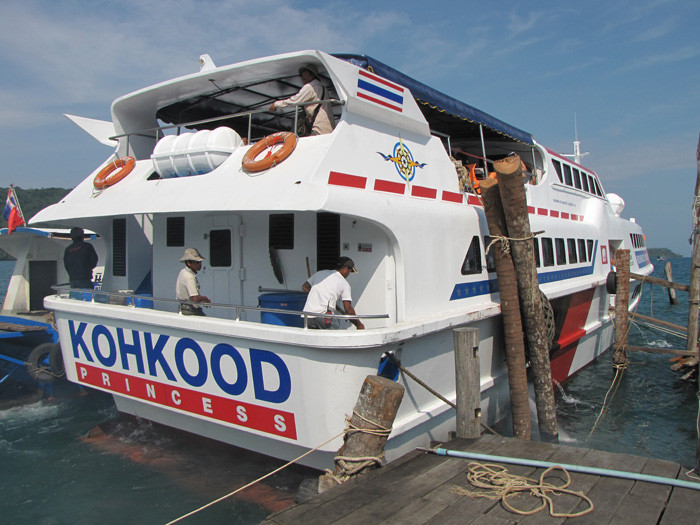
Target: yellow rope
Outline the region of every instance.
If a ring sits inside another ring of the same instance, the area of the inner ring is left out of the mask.
[[[570,474],[563,467],[553,466],[545,470],[540,476],[539,480],[534,480],[526,477],[509,474],[507,468],[500,465],[471,462],[468,467],[467,480],[474,487],[486,490],[471,490],[457,486],[453,487],[453,492],[462,495],[499,500],[507,510],[520,515],[532,515],[548,507],[550,516],[557,518],[580,517],[590,512],[595,508],[592,500],[582,492],[568,489],[571,483]],[[560,513],[554,511],[554,502],[552,496],[558,496],[563,494],[568,494],[579,498],[588,503],[589,508],[575,513]],[[516,508],[507,499],[519,493],[528,493],[532,496],[541,500],[540,504],[532,510],[524,510]],[[561,470],[566,476],[566,481],[561,485],[555,485],[544,481],[553,470]]]

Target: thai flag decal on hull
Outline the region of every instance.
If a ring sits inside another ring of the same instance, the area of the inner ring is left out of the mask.
[[[403,108],[404,96],[405,88],[376,75],[360,69],[357,84],[357,97],[396,111],[402,112]]]

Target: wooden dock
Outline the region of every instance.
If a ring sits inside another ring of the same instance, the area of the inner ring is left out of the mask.
[[[414,451],[386,466],[350,481],[302,503],[268,517],[264,525],[298,524],[441,524],[530,524],[571,522],[576,524],[631,523],[635,525],[656,524],[700,524],[700,491],[647,482],[570,472],[572,482],[569,489],[585,493],[595,505],[592,512],[578,518],[553,518],[546,509],[529,516],[516,514],[506,509],[499,501],[462,495],[455,491],[454,487],[475,490],[467,481],[466,474],[470,460],[440,456],[419,451]],[[442,448],[495,455],[618,470],[693,481],[685,475],[689,469],[670,461],[561,445],[484,435],[476,440],[452,440]],[[553,497],[556,512],[572,514],[588,508],[588,503],[572,496],[563,495]],[[510,474],[538,479],[544,469],[525,466],[502,464]],[[507,500],[514,506],[524,510],[535,508],[540,500],[526,494],[519,494]]]

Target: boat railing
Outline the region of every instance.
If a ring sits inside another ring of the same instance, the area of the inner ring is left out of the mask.
[[[156,142],[165,135],[162,131],[170,129],[176,129],[179,136],[182,127],[188,127],[237,118],[248,118],[247,135],[247,143],[250,144],[252,140],[252,135],[253,115],[270,112],[268,106],[258,109],[222,115],[210,118],[184,122],[177,124],[165,125],[147,128],[136,131],[114,135],[109,137],[110,140],[117,140],[126,136],[126,153],[129,154],[130,148],[130,137],[135,136],[155,137]],[[298,108],[302,108],[308,105],[313,105],[323,103],[329,103],[332,105],[343,105],[344,101],[332,98],[314,101],[292,104],[288,106],[294,109],[294,121],[293,130],[298,129],[298,123],[299,113]],[[277,129],[269,128],[270,131],[280,131]],[[258,125],[258,127],[266,127]]]
[[[212,308],[222,308],[233,311],[233,321],[241,321],[241,314],[247,311],[295,316],[300,316],[303,322],[303,328],[308,328],[308,322],[309,318],[323,317],[325,319],[349,320],[354,319],[389,319],[389,314],[358,314],[354,315],[338,314],[322,314],[295,310],[258,306],[236,305],[221,303],[196,303],[189,301],[180,301],[176,299],[156,297],[150,295],[140,294],[130,291],[107,291],[95,289],[73,288],[68,284],[58,284],[51,287],[62,298],[76,299],[82,301],[136,308],[154,309],[154,303],[178,305],[185,304],[197,307]],[[290,289],[283,292],[289,293]]]

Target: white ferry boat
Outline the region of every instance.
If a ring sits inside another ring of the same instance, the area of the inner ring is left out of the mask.
[[[535,142],[531,135],[420,83],[370,57],[303,51],[216,67],[207,55],[200,58],[201,71],[125,95],[112,104],[113,123],[82,123],[99,141],[117,144],[115,152],[64,199],[34,216],[32,223],[50,222],[93,229],[106,243],[107,255],[101,293],[116,291],[110,300],[77,301],[65,290],[44,300],[46,307],[54,311],[69,380],[113,394],[118,410],[283,459],[293,459],[341,432],[365,377],[378,371],[383,354],[390,352],[408,369],[447,398],[455,400],[453,328],[471,326],[479,328],[483,420],[492,424],[508,414],[509,399],[496,274],[485,253],[489,234],[480,197],[462,186],[451,155],[488,173],[487,162],[517,152],[533,177],[526,186],[532,231],[545,231],[535,240],[540,285],[553,307],[556,329],[551,356],[553,379],[564,381],[610,347],[613,334],[606,280],[616,248],[632,249],[632,271],[648,275],[652,270],[640,225],[622,218],[622,198],[606,192],[597,174]],[[244,155],[265,136],[295,129],[296,107],[270,113],[271,102],[291,96],[301,88],[300,66],[314,64],[338,123],[330,134],[301,137],[262,172],[243,169]],[[305,300],[295,295],[311,272],[333,266],[340,256],[352,257],[359,273],[350,275],[354,307],[367,329],[309,330],[300,315]],[[454,430],[454,410],[401,374],[406,391],[387,446],[387,460]],[[205,256],[205,269],[198,274],[202,293],[213,300],[204,317],[179,315],[174,287],[185,248],[195,248]],[[342,440],[338,438],[302,460],[313,467],[330,467]],[[279,315],[290,304],[294,314]],[[632,286],[632,305],[640,288]]]

